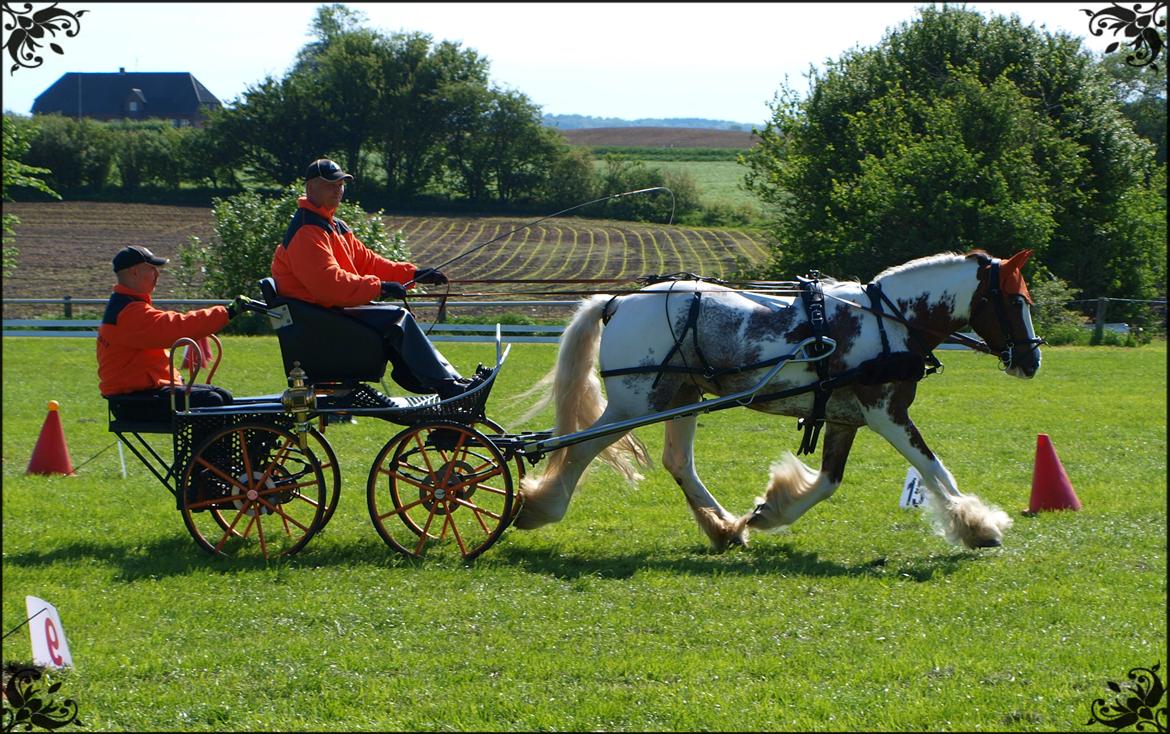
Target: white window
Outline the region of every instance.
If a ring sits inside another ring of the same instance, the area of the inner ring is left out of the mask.
[[[139,112],[139,103],[136,101],[129,101],[129,112]]]

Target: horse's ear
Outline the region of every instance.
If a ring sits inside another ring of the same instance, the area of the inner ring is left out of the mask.
[[[1021,270],[1034,253],[1033,249],[1024,249],[1015,254],[1005,262],[1001,264],[1001,268],[1007,268]]]
[[[1033,302],[1021,272],[1024,266],[1033,253],[1032,249],[1025,249],[1018,252],[1000,265],[1000,285],[1002,292],[1021,295],[1031,304]]]

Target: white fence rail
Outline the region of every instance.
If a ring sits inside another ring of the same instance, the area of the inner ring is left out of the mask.
[[[97,319],[3,319],[3,337],[76,337],[95,338],[101,321]],[[419,323],[433,342],[494,342],[496,324],[481,324]],[[500,330],[506,341],[513,343],[558,343],[564,325],[500,325]],[[446,303],[447,308],[498,306],[504,307],[543,306],[575,307],[580,301],[453,301]],[[101,306],[107,303],[106,299],[66,299],[3,299],[4,303],[63,305],[68,312],[72,305],[90,305]],[[226,305],[229,301],[200,299],[158,299],[153,303],[189,307],[205,307],[211,305]],[[412,308],[434,308],[440,306],[437,302],[412,302]],[[941,350],[968,348],[958,344],[943,344],[937,348]],[[968,332],[967,336],[975,338],[975,334]]]

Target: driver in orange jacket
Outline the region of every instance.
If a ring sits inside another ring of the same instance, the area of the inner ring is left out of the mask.
[[[200,339],[219,331],[242,310],[243,296],[226,307],[218,305],[185,313],[154,308],[151,297],[160,275],[160,268],[169,260],[154,255],[147,247],[132,245],[121,249],[113,259],[113,268],[117,279],[99,327],[96,345],[100,394],[107,398],[126,396],[157,397],[157,405],[142,407],[143,414],[133,416],[142,419],[169,419],[171,386],[184,383],[177,372],[172,379],[168,349],[181,337]],[[193,407],[229,404],[232,400],[231,392],[219,387],[195,384],[191,386],[190,403]]]
[[[388,260],[367,248],[344,221],[333,216],[344,194],[346,182],[354,179],[332,160],[320,159],[310,164],[305,173],[305,196],[299,197],[297,210],[292,218],[282,243],[275,248],[271,268],[277,291],[280,295],[328,307],[355,307],[382,298],[405,299],[407,282],[440,285],[447,283],[446,275],[433,268],[418,269],[413,263]],[[375,308],[355,309],[346,313],[371,325],[382,334],[386,355],[393,367],[391,375],[399,385],[415,393],[436,393],[443,399],[458,395],[478,385],[484,376],[479,375],[471,380],[462,377],[435,348],[407,309],[384,303]]]

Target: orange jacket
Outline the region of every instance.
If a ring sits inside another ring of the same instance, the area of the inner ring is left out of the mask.
[[[413,263],[390,261],[365,247],[345,222],[333,217],[334,210],[319,208],[303,196],[298,199],[299,208],[292,219],[283,241],[275,250],[271,267],[277,290],[281,295],[329,307],[347,307],[365,304],[380,297],[382,281],[408,282],[417,271]]]
[[[171,384],[168,348],[181,337],[202,338],[221,330],[230,321],[226,307],[218,305],[185,313],[161,310],[154,307],[149,294],[135,292],[121,285],[115,285],[99,328],[96,345],[100,393],[106,396],[159,388]],[[176,368],[175,383],[182,383],[181,377]]]

